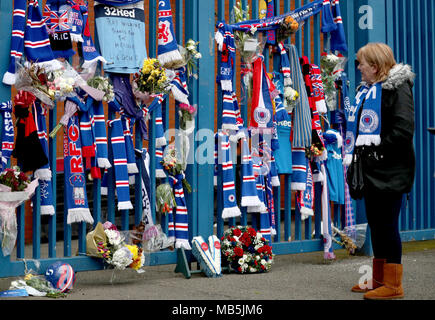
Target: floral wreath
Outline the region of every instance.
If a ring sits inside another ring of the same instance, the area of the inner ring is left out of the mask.
[[[235,226],[225,231],[224,235],[221,239],[221,245],[222,259],[223,263],[228,265],[229,269],[239,273],[259,273],[269,271],[273,262],[273,257],[272,248],[262,234],[250,227],[242,226]]]

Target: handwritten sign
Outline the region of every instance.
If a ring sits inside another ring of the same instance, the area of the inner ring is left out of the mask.
[[[144,12],[142,9],[134,8],[129,8],[128,6],[118,7],[103,5],[97,5],[95,8],[95,19],[101,53],[108,62],[104,67],[105,71],[121,73],[135,73],[141,66],[146,55]]]

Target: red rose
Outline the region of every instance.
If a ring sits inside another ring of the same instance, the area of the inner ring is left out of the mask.
[[[249,229],[247,230],[249,234],[253,237],[257,236],[256,235],[256,233],[255,229],[251,228],[247,228]]]
[[[241,256],[239,257],[243,256],[243,250],[241,248],[237,247],[234,248],[234,252],[237,256]]]
[[[241,234],[241,230],[239,228],[235,228],[233,231],[233,235],[239,237]]]

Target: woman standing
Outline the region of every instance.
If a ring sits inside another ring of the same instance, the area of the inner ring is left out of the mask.
[[[399,217],[403,196],[411,191],[415,174],[415,156],[413,143],[414,127],[414,106],[412,88],[415,76],[409,65],[397,64],[391,48],[385,44],[379,43],[370,43],[358,50],[357,57],[358,68],[363,79],[356,98],[355,104],[358,108],[356,122],[354,152],[361,154],[364,182],[364,197],[367,220],[371,230],[371,237],[374,255],[373,264],[373,278],[371,288],[357,284],[351,290],[355,292],[365,292],[364,299],[390,299],[403,297],[402,277],[403,269],[401,262],[402,248],[398,224]]]

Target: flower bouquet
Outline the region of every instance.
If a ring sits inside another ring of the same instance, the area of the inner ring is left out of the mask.
[[[48,75],[45,69],[37,64],[31,63],[26,67],[17,62],[18,71],[16,80],[15,87],[18,91],[27,91],[31,93],[37,97],[40,101],[50,108],[54,108],[55,92],[50,86]]]
[[[161,163],[165,171],[167,171],[170,175],[175,176],[182,174],[183,176],[182,183],[187,192],[191,194],[191,187],[187,180],[184,177],[184,170],[185,164],[183,160],[180,161],[178,153],[173,144],[171,144],[165,149],[165,153],[163,159]]]
[[[110,82],[109,78],[104,77],[100,76],[95,76],[87,80],[87,83],[90,87],[103,91],[104,93],[103,101],[109,102],[113,100],[115,96],[113,90],[113,86]]]
[[[262,54],[266,43],[267,38],[263,32],[257,32],[257,27],[252,27],[249,31],[243,31],[239,30],[234,32],[234,39],[237,50],[240,54],[241,60],[241,72],[243,85],[246,90],[247,97],[252,97],[252,79],[253,75],[252,64],[258,56]],[[239,0],[233,8],[232,20],[237,23],[250,20],[249,5],[247,5],[246,10],[243,10],[241,2]]]
[[[156,203],[157,211],[163,214],[172,213],[173,210],[176,206],[175,198],[171,187],[168,183],[163,183],[165,184],[160,184],[156,189]]]
[[[293,17],[289,15],[289,16],[285,17],[281,23],[280,26],[277,31],[277,41],[278,43],[285,40],[290,36],[298,31],[303,24],[304,23],[298,23]]]
[[[194,127],[194,123],[195,117],[197,110],[195,106],[193,105],[189,105],[181,103],[179,105],[179,111],[180,129],[185,131]]]
[[[268,241],[263,237],[261,233],[257,232],[253,228],[244,226],[236,226],[225,231],[224,235],[221,239],[221,248],[223,263],[226,263],[230,269],[238,273],[259,273],[269,271],[273,262],[272,246],[268,245]]]
[[[136,245],[129,245],[125,243],[125,239],[115,226],[110,222],[108,221],[103,224],[99,222],[93,231],[89,232],[86,237],[87,245],[87,255],[103,259],[105,263],[118,270],[123,270],[127,268],[131,268],[139,272],[145,262],[145,258],[141,248]]]
[[[12,168],[8,168],[0,173],[0,236],[3,254],[5,256],[9,255],[14,248],[17,236],[17,224],[15,212],[15,209],[25,201],[32,197],[36,188],[39,184],[38,179],[31,181],[17,166]]]
[[[326,52],[322,52],[320,61],[321,75],[324,86],[325,100],[328,107],[333,112],[337,107],[337,89],[335,84],[335,80],[340,76],[340,70],[343,70],[345,64],[347,60],[346,58],[340,55],[335,55],[331,53],[327,54]]]
[[[180,53],[183,58],[183,62],[182,65],[178,66],[175,68],[185,66],[186,68],[188,78],[193,77],[198,80],[198,75],[192,71],[198,68],[196,61],[197,60],[201,59],[202,57],[201,53],[197,51],[197,47],[199,43],[191,39],[189,39],[186,43],[186,47],[178,46]]]
[[[147,104],[152,102],[153,94],[157,94],[162,93],[167,94],[170,90],[170,82],[166,74],[165,70],[160,64],[158,59],[152,58],[148,58],[144,60],[142,69],[134,75],[132,84],[133,92],[136,98],[142,101]]]

